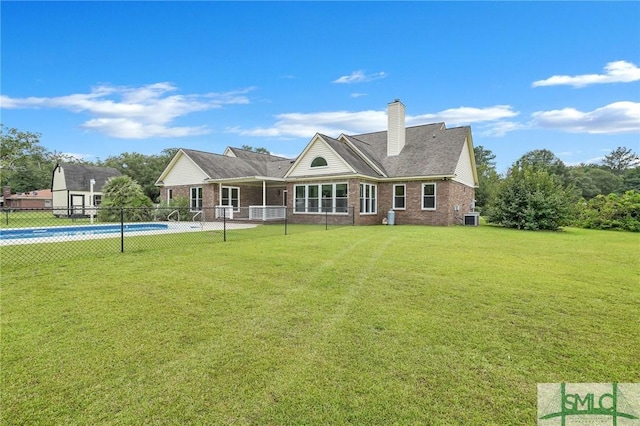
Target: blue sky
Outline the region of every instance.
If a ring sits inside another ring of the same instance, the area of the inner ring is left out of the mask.
[[[333,136],[379,131],[386,129],[386,105],[398,98],[405,104],[408,126],[444,121],[448,127],[471,125],[475,145],[481,145],[495,153],[500,173],[531,149],[549,149],[566,163],[596,162],[619,145],[640,151],[640,2],[25,2],[1,1],[1,121],[5,126],[41,133],[41,144],[49,150],[73,154],[93,161],[126,152],[156,154],[167,148],[182,147],[222,153],[225,147],[246,145],[265,147],[275,154],[294,157],[317,132]]]

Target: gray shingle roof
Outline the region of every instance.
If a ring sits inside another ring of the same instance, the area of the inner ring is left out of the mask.
[[[60,163],[59,165],[64,171],[65,180],[67,190],[78,191],[90,191],[90,180],[95,178],[94,191],[100,192],[103,186],[109,178],[121,175],[120,171],[111,167],[104,167],[81,164],[69,163]],[[57,166],[54,172],[56,174]]]
[[[381,173],[377,171],[376,167],[390,178],[403,177],[453,176],[463,148],[471,128],[467,126],[447,129],[443,122],[418,126],[408,127],[405,134],[405,145],[399,155],[387,157],[387,131],[355,135],[344,135],[360,152],[356,151],[346,142],[322,135],[323,140],[359,174],[374,177],[382,177]],[[283,178],[295,160],[267,154],[257,153],[236,148],[228,147],[235,157],[188,149],[182,149],[207,175],[211,179],[228,179],[250,177],[260,177]]]
[[[425,125],[415,126],[406,128],[405,145],[398,156],[387,156],[387,131],[356,135],[346,137],[351,142],[390,177],[441,176],[453,176],[467,137],[470,131],[469,126],[446,129],[443,122]]]
[[[381,177],[382,175],[369,165],[369,164],[344,142],[334,139],[325,135],[320,135],[334,151],[339,154],[341,158],[345,160],[357,173],[369,176]]]
[[[187,149],[181,150],[198,165],[207,175],[211,179],[224,179],[259,176],[278,178],[282,178],[291,165],[293,160],[267,154],[262,154],[241,150],[234,148],[234,154],[241,155],[234,157],[200,151]]]

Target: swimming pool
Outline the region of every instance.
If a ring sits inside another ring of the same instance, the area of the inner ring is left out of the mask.
[[[85,236],[109,234],[121,234],[121,224],[114,224],[112,225],[94,225],[72,226],[50,227],[11,229],[0,229],[0,241],[22,239],[36,239],[62,237]],[[123,232],[159,231],[168,230],[169,225],[161,223],[142,223],[138,224],[123,224]]]
[[[52,243],[66,241],[112,238],[120,238],[121,224],[107,224],[105,225],[91,225],[40,227],[0,229],[0,246],[25,244]],[[147,222],[145,223],[125,223],[123,227],[124,234],[128,236],[155,235],[160,234],[211,231],[223,231],[223,229],[240,229],[255,228],[257,224],[252,224],[212,222],[173,222],[165,223]]]

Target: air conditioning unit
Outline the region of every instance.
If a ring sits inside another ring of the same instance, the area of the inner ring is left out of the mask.
[[[464,215],[464,225],[467,226],[478,226],[479,222],[479,213],[477,212],[472,212]]]

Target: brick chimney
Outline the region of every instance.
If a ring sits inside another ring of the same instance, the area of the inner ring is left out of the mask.
[[[393,102],[388,104],[388,119],[387,142],[387,156],[396,156],[401,152],[405,144],[405,107],[398,98]]]
[[[3,186],[2,196],[5,201],[11,198],[11,187],[9,186]]]

